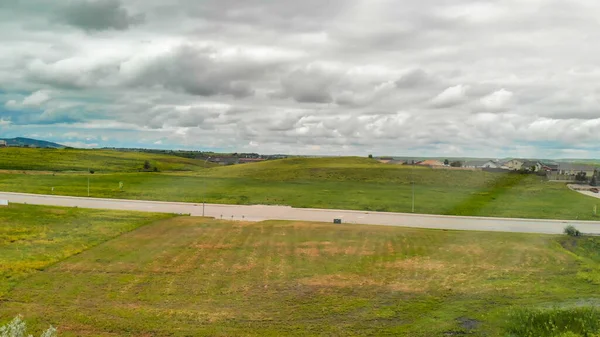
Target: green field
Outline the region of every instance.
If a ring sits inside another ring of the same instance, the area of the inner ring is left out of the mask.
[[[64,208],[32,206],[28,205],[11,204],[10,206],[0,208],[0,304],[4,298],[8,290],[24,278],[70,256],[74,255],[126,232],[133,230],[150,222],[170,217],[170,215],[158,214]]]
[[[55,172],[70,171],[85,171],[89,169],[98,172],[133,172],[142,169],[146,160],[154,167],[161,171],[194,171],[204,168],[204,161],[167,155],[138,152],[126,152],[113,150],[49,149],[42,148],[38,149],[9,147],[10,148],[0,148],[0,170],[31,170]]]
[[[337,226],[332,224],[272,221],[257,223],[230,222],[190,217],[182,217],[153,223],[90,249],[31,276],[14,287],[0,306],[0,321],[7,321],[18,313],[24,314],[33,329],[38,331],[50,324],[58,327],[62,336],[349,336],[378,335],[413,336],[510,336],[508,332],[525,331],[517,317],[537,318],[535,336],[556,336],[567,330],[590,332],[590,326],[581,330],[577,325],[588,312],[578,312],[600,301],[597,289],[600,282],[600,240],[592,238],[570,238],[561,236],[428,230],[377,226]],[[538,334],[555,312],[570,323],[549,334]]]
[[[415,182],[415,213],[507,217],[598,220],[593,214],[593,209],[600,201],[569,190],[564,184],[546,182],[543,178],[533,175],[490,173],[479,171],[439,170],[417,167],[388,165],[364,158],[346,158],[300,159],[296,158],[259,163],[210,168],[192,172],[166,173],[113,173],[79,174],[59,173],[54,175],[35,172],[0,173],[0,191],[87,196],[87,179],[90,179],[92,197],[198,202],[205,200],[210,203],[287,205],[306,208],[325,208],[401,212],[412,212],[412,181]],[[124,183],[123,192],[119,188],[119,181]]]

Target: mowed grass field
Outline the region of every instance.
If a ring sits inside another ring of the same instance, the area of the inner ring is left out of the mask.
[[[191,172],[131,173],[97,173],[93,175],[59,173],[54,175],[35,172],[0,173],[0,190],[4,191],[79,196],[87,196],[87,181],[89,177],[92,197],[194,202],[206,201],[210,203],[288,205],[296,207],[398,212],[412,212],[413,182],[414,182],[415,213],[504,217],[596,220],[600,219],[593,214],[593,209],[600,201],[569,190],[565,184],[547,182],[542,176],[455,170],[446,170],[382,164],[366,158],[293,158],[259,163],[209,168]],[[119,189],[119,181],[124,183],[123,191]]]
[[[96,172],[133,172],[142,169],[146,160],[154,167],[161,171],[192,171],[199,170],[205,167],[204,161],[167,155],[138,152],[128,152],[112,150],[63,149],[23,148],[10,147],[8,148],[0,148],[0,170],[32,170],[53,172],[74,171],[86,172],[90,169]]]
[[[55,263],[122,234],[154,221],[171,217],[171,215],[97,210],[88,210],[73,208],[61,208],[11,204],[9,207],[0,207],[0,307],[8,291],[21,280]]]
[[[0,319],[6,321],[19,313],[23,313],[34,330],[38,331],[50,324],[58,326],[61,336],[361,336],[369,335],[418,336],[509,336],[521,326],[514,313],[520,310],[565,310],[572,319],[580,319],[571,309],[598,305],[600,276],[599,240],[592,238],[573,239],[560,236],[429,230],[390,227],[271,221],[258,223],[230,222],[202,218],[181,217],[153,223],[92,248],[31,276],[12,289],[0,306]],[[571,323],[548,334],[533,334],[537,336],[556,336],[568,330],[579,332]]]

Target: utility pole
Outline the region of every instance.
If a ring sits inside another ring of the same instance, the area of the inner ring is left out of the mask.
[[[205,175],[203,182],[204,182],[203,191],[203,199],[202,214],[203,218],[205,215],[205,209],[206,191],[206,177]],[[209,157],[205,160],[204,165],[204,169],[206,169],[206,165],[208,161],[211,157]]]
[[[415,192],[414,175],[414,164],[413,162],[411,169],[411,174],[412,192],[412,213],[416,212],[415,211]]]

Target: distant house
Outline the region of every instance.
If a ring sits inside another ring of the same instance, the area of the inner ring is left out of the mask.
[[[239,164],[252,163],[261,162],[266,160],[262,158],[240,158],[238,161]]]
[[[235,157],[211,157],[209,160],[210,162],[221,165],[233,165],[238,163],[239,159]]]
[[[513,160],[508,161],[503,164],[503,166],[507,167],[510,170],[519,170],[522,168],[525,161],[523,160],[515,159],[511,159]]]
[[[541,170],[548,172],[557,172],[559,169],[559,165],[558,163],[546,162],[540,162],[541,168]]]
[[[8,146],[6,141],[2,140],[0,140],[0,147],[6,147]]]
[[[392,157],[382,157],[378,158],[378,160],[380,163],[389,163],[394,160]]]
[[[564,175],[568,176],[575,175],[578,173],[582,172],[586,173],[586,176],[591,177],[594,173],[597,168],[596,166],[583,164],[563,163],[559,163],[558,168],[558,175]]]
[[[473,160],[469,161],[465,161],[463,164],[463,167],[468,168],[481,168],[489,161],[483,160]]]
[[[502,165],[500,163],[493,160],[475,160],[471,161],[465,161],[463,165],[463,167],[468,168],[482,168],[480,169],[487,168],[500,168]]]
[[[397,165],[405,165],[407,162],[403,160],[392,160],[388,162],[388,164]]]
[[[442,167],[446,166],[444,163],[438,160],[434,160],[430,159],[428,160],[424,160],[416,163],[416,165],[434,167]]]
[[[539,161],[531,160],[525,160],[522,165],[521,169],[524,169],[530,171],[537,172],[542,170],[542,165]]]

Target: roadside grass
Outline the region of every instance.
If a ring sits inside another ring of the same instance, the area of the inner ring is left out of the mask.
[[[33,328],[40,329],[50,324],[59,327],[61,336],[251,336],[356,335],[445,336],[455,335],[506,336],[510,331],[510,318],[517,308],[559,307],[566,303],[598,303],[597,284],[574,276],[581,270],[578,252],[568,249],[561,236],[431,230],[378,226],[349,226],[318,223],[271,221],[257,223],[231,222],[191,217],[181,217],[157,222],[128,233],[72,257],[24,280],[11,291],[0,307],[0,320],[6,321],[20,313],[25,313]],[[588,250],[576,244],[584,255]]]
[[[168,155],[110,150],[87,149],[48,149],[16,148],[10,147],[0,149],[0,170],[31,170],[55,172],[66,171],[85,171],[89,169],[99,172],[131,172],[141,170],[145,161],[149,161],[152,167],[156,167],[161,171],[192,171],[204,169],[204,161]],[[206,164],[207,167],[213,164]]]
[[[159,219],[164,219],[172,215],[82,209],[34,206],[29,205],[11,204],[10,206],[0,208],[0,302],[5,299],[6,294],[15,284],[29,276],[44,269],[53,264],[124,233]]]
[[[523,309],[517,310],[510,315],[510,324],[507,330],[512,336],[533,337],[594,337],[600,335],[600,311],[594,307],[573,307],[575,308],[531,309]]]
[[[172,201],[238,204],[290,205],[295,207],[363,210],[367,211],[412,212],[412,181],[415,182],[415,213],[434,214],[559,219],[599,220],[593,213],[594,205],[600,204],[600,200],[571,191],[564,184],[547,182],[538,176],[467,171],[436,170],[425,168],[414,168],[373,163],[367,159],[342,158],[336,162],[300,159],[286,160],[226,167],[215,167],[192,173],[146,173],[74,174],[0,173],[0,191],[79,196],[87,196],[87,179],[90,178],[91,197]],[[123,192],[119,188],[119,181],[124,183]]]

